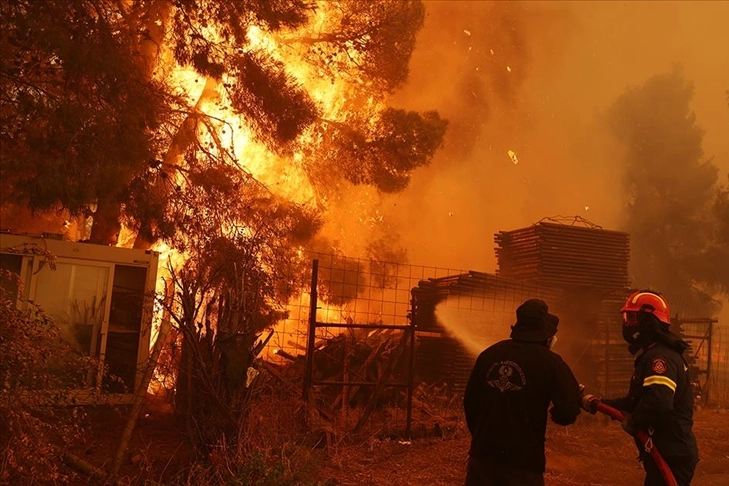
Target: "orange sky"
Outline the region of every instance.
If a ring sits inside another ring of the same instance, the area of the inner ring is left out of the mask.
[[[621,217],[620,171],[614,168],[610,139],[597,127],[596,119],[629,85],[640,85],[653,75],[670,71],[675,63],[682,63],[685,77],[695,84],[694,108],[698,124],[705,128],[704,151],[721,169],[722,183],[729,168],[729,112],[725,92],[729,87],[729,2],[619,2],[615,1],[523,2],[447,1],[426,1],[426,22],[411,63],[411,77],[408,85],[391,99],[394,105],[416,110],[437,109],[452,122],[445,147],[429,167],[419,170],[406,192],[384,198],[380,211],[401,234],[401,244],[408,249],[410,263],[493,272],[495,265],[493,233],[527,226],[545,217],[578,215],[609,229],[620,229]],[[515,165],[506,153],[514,149],[520,162]],[[488,76],[488,90],[477,89]]]

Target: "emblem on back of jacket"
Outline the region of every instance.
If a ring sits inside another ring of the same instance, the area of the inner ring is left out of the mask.
[[[498,389],[501,393],[508,391],[520,391],[526,383],[524,374],[520,366],[516,363],[512,361],[501,361],[492,365],[487,374],[487,382],[488,386]]]

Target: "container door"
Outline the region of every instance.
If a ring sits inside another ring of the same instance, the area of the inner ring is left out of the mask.
[[[34,273],[31,283],[31,299],[53,318],[60,329],[63,339],[79,352],[104,361],[111,289],[111,282],[110,278],[112,266],[105,264],[94,264],[59,258],[56,262],[56,269],[52,271],[47,264],[41,264]],[[99,370],[89,370],[83,380],[85,386],[92,387],[99,385]]]
[[[145,363],[140,361],[140,342],[143,325],[143,316],[145,297],[145,287],[147,276],[147,268],[117,264],[114,271],[109,323],[109,329],[106,350],[106,362],[113,378],[107,377],[104,382],[104,390],[109,392],[130,393],[134,391],[136,378],[139,373],[138,367]]]

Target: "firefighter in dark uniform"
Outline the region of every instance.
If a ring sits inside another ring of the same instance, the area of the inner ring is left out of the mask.
[[[679,485],[690,485],[698,459],[698,449],[692,429],[693,421],[693,393],[687,365],[682,355],[689,345],[670,329],[670,316],[669,305],[664,297],[652,291],[637,291],[630,296],[621,310],[623,314],[623,337],[628,343],[631,354],[637,355],[627,397],[601,400],[606,404],[622,411],[626,417],[622,424],[623,429],[634,437],[637,430],[644,430],[650,435],[653,444],[669,466],[674,477]],[[664,477],[642,443],[635,439],[646,475],[644,486],[665,486]],[[595,397],[588,395],[583,398],[583,408],[595,414],[597,402]]]
[[[581,398],[579,385],[571,370],[561,357],[550,349],[556,340],[558,317],[549,313],[547,304],[543,300],[531,299],[523,303],[516,311],[517,322],[512,326],[511,339],[499,342],[489,347],[478,356],[465,391],[463,403],[467,425],[472,436],[465,486],[515,485],[524,486],[544,486],[545,456],[545,436],[548,412],[554,422],[561,425],[573,424],[580,412]]]

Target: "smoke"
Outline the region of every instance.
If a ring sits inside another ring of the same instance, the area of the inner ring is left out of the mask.
[[[458,307],[458,298],[451,302],[447,299],[436,306],[435,317],[438,323],[453,337],[459,341],[474,358],[487,347],[499,341],[510,338],[510,325],[514,323],[514,312],[501,309],[492,301],[476,298],[469,301],[470,307],[466,309]]]
[[[722,171],[720,181],[729,167],[728,114],[724,95],[729,85],[729,66],[724,55],[729,36],[724,20],[729,17],[729,2],[478,2],[426,1],[426,20],[412,59],[410,83],[390,101],[394,104],[414,110],[436,109],[451,122],[444,147],[430,166],[419,170],[405,193],[384,198],[378,210],[400,234],[412,263],[492,271],[495,267],[493,233],[530,225],[545,217],[578,215],[609,229],[621,229],[625,219],[621,182],[624,169],[619,162],[621,153],[602,123],[602,115],[628,87],[641,85],[655,74],[668,72],[679,62],[687,80],[694,83],[695,95],[692,104],[699,125],[705,130],[703,150]],[[515,151],[517,163],[507,154]]]
[[[486,348],[500,341],[510,339],[511,327],[515,322],[515,309],[519,303],[514,303],[502,298],[470,298],[467,303],[467,307],[463,307],[463,301],[456,296],[438,303],[435,309],[435,318],[448,334],[460,342],[469,354],[475,359]],[[583,372],[587,375],[586,364],[583,358],[585,347],[584,338],[580,339],[575,335],[571,335],[578,326],[576,322],[570,323],[568,318],[564,322],[560,322],[560,328],[557,334],[557,340],[554,349],[571,367],[579,363],[583,368]],[[574,346],[575,341],[579,341],[579,347]]]

